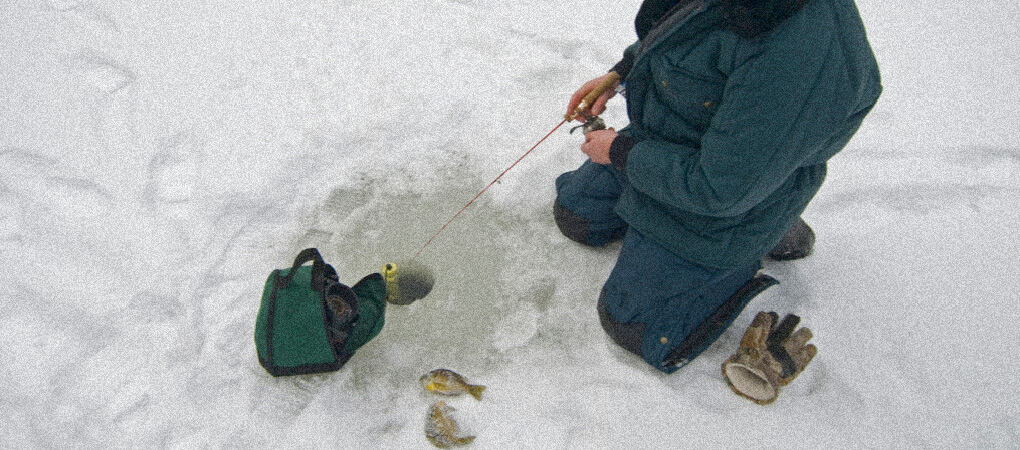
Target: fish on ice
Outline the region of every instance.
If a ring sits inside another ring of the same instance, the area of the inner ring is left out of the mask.
[[[481,395],[486,386],[469,384],[464,377],[450,370],[444,369],[436,369],[421,377],[419,381],[426,390],[440,394],[450,396],[457,396],[464,393],[468,393],[478,400],[481,400]]]
[[[435,446],[439,448],[447,448],[455,446],[464,446],[469,444],[474,441],[475,436],[458,436],[458,426],[456,422],[449,414],[456,409],[447,405],[444,401],[440,400],[431,406],[425,425],[425,433],[428,440]]]

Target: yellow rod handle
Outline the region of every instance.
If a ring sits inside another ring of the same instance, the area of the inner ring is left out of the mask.
[[[610,71],[605,77],[602,82],[586,95],[572,113],[565,115],[565,119],[572,120],[582,114],[585,110],[590,108],[593,103],[604,93],[618,82],[620,81],[620,75],[614,71]]]

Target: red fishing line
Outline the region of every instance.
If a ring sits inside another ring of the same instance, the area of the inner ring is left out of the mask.
[[[569,120],[565,118],[545,136],[506,169],[482,190],[442,226],[415,254],[411,259],[412,261],[417,258],[428,245],[441,233],[447,228],[447,226],[472,204],[503,176],[533,151],[559,128]]]

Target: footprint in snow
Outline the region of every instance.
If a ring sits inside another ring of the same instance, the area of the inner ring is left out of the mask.
[[[0,186],[0,243],[18,241],[21,235],[23,220],[23,208],[20,200],[11,192],[4,190],[3,186]]]
[[[140,322],[153,323],[159,323],[177,320],[184,315],[184,307],[178,299],[174,296],[162,293],[154,292],[142,292],[135,295],[130,301],[128,307],[129,311],[135,314],[137,318]]]
[[[174,204],[185,203],[192,198],[195,188],[198,171],[200,154],[189,132],[180,132],[167,139],[159,145],[156,152],[149,162],[148,171],[148,180],[145,187],[145,200],[154,203],[165,203]]]
[[[101,54],[91,49],[83,49],[76,55],[71,57],[68,64],[74,70],[81,75],[84,81],[106,95],[113,95],[136,82],[137,76],[134,71],[111,58]]]
[[[63,169],[59,161],[28,150],[18,149],[8,149],[0,154],[0,162],[6,171],[5,184],[0,184],[0,206],[0,222],[10,227],[20,222],[21,213],[38,205],[52,214],[65,219],[74,220],[94,218],[108,213],[113,203],[112,197],[104,188],[94,181],[62,174]]]
[[[51,8],[58,11],[64,12],[74,10],[82,7],[82,2],[78,0],[50,0],[48,3]]]
[[[47,182],[49,188],[43,190],[42,194],[52,213],[67,220],[93,219],[107,214],[111,209],[113,202],[112,196],[103,188],[92,180],[58,177],[50,177]]]
[[[108,12],[88,2],[84,2],[77,0],[48,0],[49,7],[58,12],[69,14],[74,14],[81,18],[100,24],[102,27],[112,31],[119,32],[120,28],[118,24]]]
[[[517,309],[504,316],[497,326],[492,338],[492,345],[498,350],[502,352],[527,345],[538,334],[540,314],[533,304],[523,302]]]

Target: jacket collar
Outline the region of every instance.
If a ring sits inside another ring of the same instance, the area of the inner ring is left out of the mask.
[[[746,38],[753,38],[767,33],[800,10],[809,0],[721,0],[723,7],[723,13],[730,28],[737,34]]]
[[[721,3],[722,12],[730,29],[742,37],[751,38],[766,34],[802,8],[810,0],[644,0],[635,19],[635,28],[640,40],[645,40],[649,33],[658,28],[665,22],[676,21],[675,14],[690,14],[691,10],[688,6],[692,3]]]

